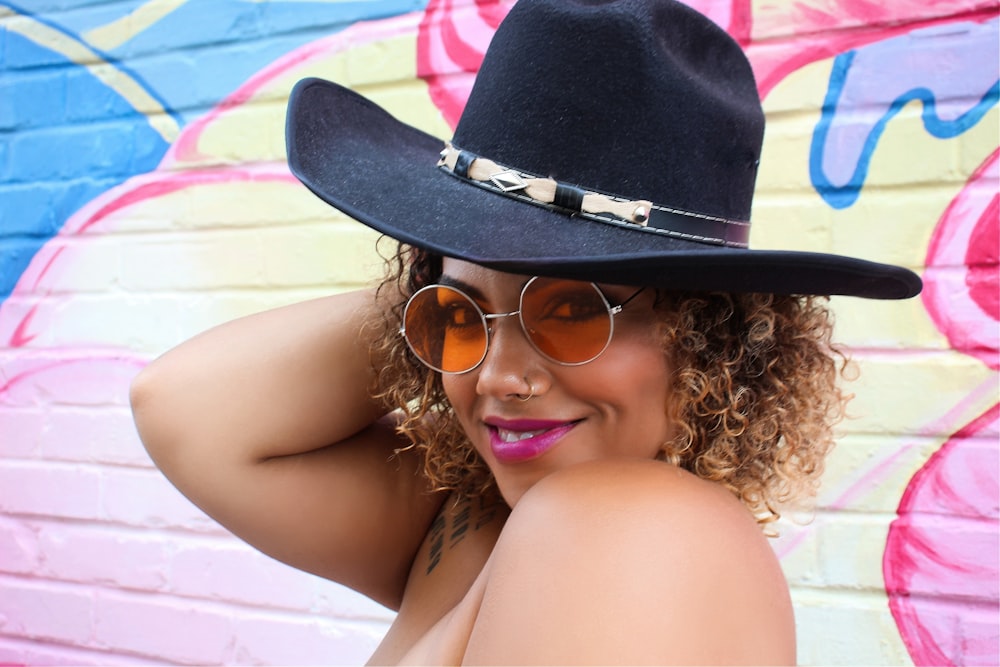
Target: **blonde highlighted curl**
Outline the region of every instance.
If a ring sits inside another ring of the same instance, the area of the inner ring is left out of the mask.
[[[760,294],[675,292],[658,289],[655,308],[664,346],[674,372],[669,376],[671,403],[663,408],[674,426],[674,438],[662,446],[664,460],[730,489],[764,525],[780,518],[779,507],[813,495],[833,440],[832,427],[843,418],[848,397],[837,384],[847,365],[846,357],[832,343],[832,317],[825,298]],[[399,333],[403,306],[412,292],[437,281],[441,273],[441,257],[402,245],[388,262],[388,274],[378,291],[383,319],[369,323],[375,376],[373,394],[400,413],[398,429],[424,457],[424,472],[435,488],[473,496],[493,488],[492,474],[466,437],[443,390],[441,376],[417,361]]]

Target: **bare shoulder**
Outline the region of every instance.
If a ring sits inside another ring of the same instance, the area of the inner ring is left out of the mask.
[[[723,488],[656,460],[585,463],[549,476],[526,493],[514,509],[494,550],[481,611],[466,656],[468,662],[542,663],[777,664],[795,661],[794,621],[785,580],[773,551],[749,512]]]

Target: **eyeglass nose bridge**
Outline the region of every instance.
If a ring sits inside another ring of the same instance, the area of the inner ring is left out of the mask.
[[[517,327],[533,350],[545,357],[550,358],[539,349],[523,319],[521,316],[523,307],[516,310],[504,313],[491,313],[481,312],[487,330],[486,345],[483,355],[476,367],[479,367],[485,360],[494,344],[494,340],[495,332],[492,320],[500,320],[517,316]]]
[[[483,313],[483,317],[486,321],[488,330],[492,331],[492,327],[489,321],[496,319],[500,319],[515,316],[519,316],[521,313],[521,309],[520,309],[506,313]]]
[[[517,310],[505,313],[481,313],[485,322],[487,331],[487,352],[492,343],[492,338],[494,334],[493,320],[498,320],[516,316],[521,331],[530,342],[530,337],[520,316],[522,311],[519,307]]]

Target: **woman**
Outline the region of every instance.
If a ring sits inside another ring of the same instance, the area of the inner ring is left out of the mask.
[[[444,146],[346,89],[318,79],[301,82],[289,100],[288,143],[291,169],[321,199],[402,243],[380,288],[299,304],[233,322],[195,338],[150,364],[133,385],[133,406],[141,435],[154,460],[179,489],[234,533],[277,559],[354,588],[399,612],[372,663],[790,663],[795,661],[794,623],[786,584],[762,529],[777,517],[779,504],[812,489],[843,407],[827,309],[820,294],[906,299],[920,291],[920,280],[906,269],[830,255],[748,249],[749,215],[764,120],[750,68],[739,47],[707,18],[671,0],[522,0],[499,27],[452,142]]]

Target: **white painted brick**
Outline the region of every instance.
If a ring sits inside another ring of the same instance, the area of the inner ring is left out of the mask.
[[[94,605],[93,594],[89,589],[31,579],[0,576],[0,636],[12,636],[30,639],[53,640],[85,647],[91,636],[91,628],[94,617]]]
[[[30,330],[36,337],[32,342],[32,346],[61,349],[81,349],[98,341],[104,356],[108,349],[118,348],[133,359],[140,356],[144,349],[139,343],[147,339],[168,337],[172,340],[178,340],[179,323],[183,318],[183,301],[173,294],[139,294],[118,292],[113,294],[94,294],[75,296],[55,296],[45,299],[41,308],[32,320]],[[16,300],[17,310],[37,302],[21,298]],[[122,326],[108,326],[108,322],[122,322]]]
[[[389,626],[395,616],[395,612],[342,585],[324,580],[319,580],[318,584],[314,586],[314,597],[312,611],[319,614],[360,621],[369,620]]]
[[[788,584],[792,587],[814,588],[821,585],[820,558],[817,551],[816,527],[815,522],[804,525],[795,525],[786,517],[780,521],[776,527],[780,532],[778,537],[770,539],[770,544],[778,556]]]
[[[123,408],[82,409],[66,407],[52,407],[47,414],[44,439],[41,449],[43,457],[49,460],[103,463],[149,468],[153,465],[138,436],[130,410]]]
[[[114,381],[121,387],[120,379],[124,378],[126,387],[130,366],[133,374],[138,368],[135,363],[141,358],[130,345],[151,329],[156,328],[177,331],[176,318],[182,315],[182,305],[170,303],[168,299],[158,299],[145,295],[140,297],[121,293],[101,293],[70,296],[55,296],[45,299],[44,307],[32,323],[32,330],[40,332],[39,340],[33,341],[34,345],[75,351],[84,356],[91,356],[121,363],[125,371],[112,377],[109,372],[99,371],[95,380]],[[120,322],[121,326],[108,326],[114,322]],[[88,350],[96,345],[98,349]]]
[[[242,618],[236,622],[236,644],[234,656],[235,664],[254,664],[258,665],[289,664],[357,665],[365,663],[377,646],[387,628],[383,624],[335,622],[331,619],[317,618],[305,621],[272,615],[260,616],[255,615]]]
[[[919,433],[924,436],[938,435],[949,436],[954,432],[941,421],[934,432],[923,430],[936,415],[941,415],[967,399],[972,388],[992,380],[995,384],[997,375],[976,359],[956,353],[945,353],[922,355],[897,355],[858,352],[854,356],[860,370],[860,377],[847,388],[857,396],[848,409],[854,418],[842,423],[843,431],[850,433],[901,434]],[[965,424],[954,424],[954,430]]]
[[[339,282],[360,283],[381,275],[382,262],[373,249],[375,234],[343,225],[326,224],[314,226],[282,226],[218,230],[193,234],[173,234],[138,240],[123,260],[123,286],[130,292],[150,292],[198,290],[325,286]]]
[[[189,664],[222,664],[233,639],[233,611],[220,607],[210,607],[195,601],[152,595],[125,594],[107,591],[95,593],[94,610],[94,648],[109,648],[167,661]]]
[[[325,615],[356,619],[375,619],[381,622],[388,622],[394,614],[380,605],[343,586],[297,570],[268,557],[235,538],[193,538],[172,540],[174,546],[171,557],[171,593],[187,597],[197,597],[267,608],[308,611]]]
[[[283,290],[220,291],[209,293],[184,295],[185,321],[178,342],[219,324],[240,317],[290,304],[299,301],[344,291],[343,285],[332,286],[322,288],[296,291]]]
[[[181,189],[157,198],[157,205],[132,207],[123,213],[120,225],[130,231],[163,232],[166,239],[176,232],[191,231],[208,232],[213,230],[292,225],[321,221],[327,225],[336,220],[347,221],[346,217],[330,209],[327,205],[289,176],[289,180],[257,180],[250,189],[238,184],[236,189],[230,192],[228,184],[218,182]],[[288,173],[285,164],[271,164],[268,169],[273,173]],[[126,244],[131,243],[140,237],[136,235],[122,241]],[[280,211],[275,210],[274,201],[281,201]],[[260,151],[259,144],[248,149]]]
[[[130,312],[136,324],[113,334],[121,337],[115,342],[147,358],[155,357],[185,340],[209,328],[239,317],[343,290],[344,285],[300,290],[284,289],[189,291],[131,294],[118,309]]]
[[[824,586],[837,589],[878,592],[885,591],[882,573],[882,561],[885,549],[888,526],[894,516],[840,513],[840,515],[825,515],[822,529],[819,533],[817,550],[820,557],[820,577]]]
[[[139,239],[133,243],[129,253],[123,257],[123,285],[131,291],[166,291],[198,289],[264,287],[266,282],[263,272],[263,256],[265,252],[257,230],[250,228],[221,231],[199,234],[181,233]]]
[[[41,409],[9,407],[0,402],[0,457],[9,458],[33,458],[38,456],[46,425],[47,417]]]
[[[99,513],[100,472],[94,468],[82,465],[58,465],[47,463],[16,462],[0,459],[0,510],[14,514],[80,519],[95,519]]]
[[[313,596],[310,587],[314,578],[268,558],[234,538],[230,540],[187,540],[177,545],[175,552],[171,557],[171,592],[180,595],[241,603],[255,606],[305,610],[311,606]]]
[[[148,660],[129,655],[118,655],[112,652],[100,652],[68,647],[62,644],[37,641],[29,641],[0,637],[0,665],[26,665],[115,667],[125,667],[163,664],[162,660]]]
[[[903,493],[915,473],[945,441],[944,436],[901,438],[881,435],[851,434],[839,438],[835,447],[828,457],[816,503],[818,508],[834,512],[848,508],[885,515],[895,515]]]
[[[64,252],[72,255],[72,261],[52,262],[46,270],[43,281],[44,288],[38,291],[41,295],[71,293],[74,297],[84,293],[90,293],[114,291],[118,287],[120,271],[121,239],[110,235],[98,235],[92,234],[85,236],[56,236],[46,246],[45,252],[55,254]]]
[[[801,589],[792,591],[798,634],[798,663],[804,666],[815,665],[913,665],[901,641],[884,595],[868,595]]]
[[[926,310],[919,299],[889,302],[843,297],[832,297],[831,303],[835,316],[835,338],[837,343],[854,349],[920,352],[949,351],[950,345],[931,322]]]
[[[349,280],[358,283],[367,283],[382,276],[383,261],[375,251],[376,233],[359,231],[356,224],[326,224],[314,227],[302,226],[261,230],[261,237],[268,251],[263,257],[265,274],[268,284],[275,286],[285,286],[333,285],[339,281]]]
[[[44,557],[37,573],[50,579],[117,588],[157,591],[165,588],[168,580],[168,552],[171,547],[169,541],[151,531],[137,532],[92,525],[70,525],[55,523],[40,523],[37,527],[38,548]]]
[[[94,350],[41,350],[29,349],[20,355],[5,358],[0,380],[12,380],[3,396],[4,403],[10,406],[34,406],[46,404],[58,404],[84,406],[128,406],[128,384],[141,365],[131,354],[124,352],[120,354]]]
[[[208,517],[182,495],[157,470],[141,470],[122,468],[105,468],[101,478],[101,498],[102,518],[112,522],[139,527],[172,527],[195,531],[221,534],[225,532],[218,524]]]
[[[31,522],[17,518],[0,515],[0,573],[30,575],[40,570],[43,557],[42,551],[38,542],[37,529]]]

